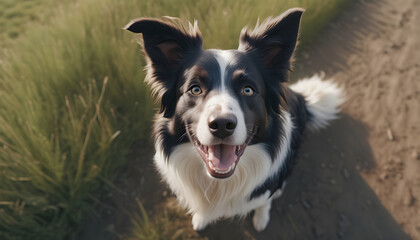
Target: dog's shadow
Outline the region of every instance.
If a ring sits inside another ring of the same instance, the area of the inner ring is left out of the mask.
[[[409,238],[381,203],[375,194],[362,177],[363,171],[369,171],[374,165],[374,161],[368,140],[368,133],[365,126],[347,115],[343,115],[324,130],[314,133],[307,131],[298,156],[296,165],[286,187],[285,191],[281,197],[274,201],[270,214],[271,219],[266,229],[261,232],[257,232],[253,229],[250,216],[244,219],[228,220],[220,221],[210,226],[199,234],[210,239],[351,239],[405,239]]]

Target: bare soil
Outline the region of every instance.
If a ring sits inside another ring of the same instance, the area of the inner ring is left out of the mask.
[[[224,220],[210,226],[198,234],[193,231],[189,219],[183,220],[184,238],[225,239],[420,239],[420,62],[420,0],[380,0],[376,1],[356,1],[322,32],[317,41],[302,51],[296,62],[295,72],[291,75],[294,80],[324,71],[327,78],[332,78],[345,88],[347,99],[341,116],[326,129],[315,133],[307,132],[293,173],[283,196],[274,202],[271,212],[271,220],[266,230],[260,233],[253,230],[250,217],[243,219]],[[151,215],[158,214],[165,202],[172,202],[173,198],[170,193],[160,181],[152,165],[153,146],[138,149],[124,177],[117,185],[119,189],[112,192],[109,205],[115,204],[127,209],[134,205],[134,198],[139,198]],[[125,231],[128,215],[116,213],[111,209],[97,225],[108,225],[106,233],[89,227],[81,239],[113,239],[116,235],[109,233]]]

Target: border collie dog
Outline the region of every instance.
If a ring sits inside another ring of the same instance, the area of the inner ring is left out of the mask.
[[[142,33],[144,49],[148,63],[146,80],[151,86],[152,92],[161,103],[161,108],[155,119],[154,132],[156,153],[154,159],[156,167],[180,202],[192,215],[192,223],[195,230],[200,230],[218,219],[236,216],[244,216],[254,209],[253,224],[257,231],[264,230],[270,220],[269,212],[272,200],[280,196],[284,189],[286,178],[290,175],[303,131],[307,125],[310,129],[316,129],[326,126],[329,120],[335,119],[344,96],[340,87],[330,81],[322,81],[319,76],[302,80],[291,86],[287,86],[289,71],[298,36],[300,21],[304,9],[293,8],[274,18],[269,18],[252,29],[245,28],[241,31],[238,50],[202,49],[203,39],[196,22],[186,27],[174,19],[162,20],[151,18],[140,18],[132,21],[124,28],[135,33]]]

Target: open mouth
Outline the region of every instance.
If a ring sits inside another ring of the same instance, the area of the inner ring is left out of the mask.
[[[192,140],[195,147],[202,158],[210,175],[216,178],[227,178],[231,176],[234,172],[239,162],[240,158],[243,154],[245,150],[253,135],[253,134],[247,138],[244,144],[240,145],[229,145],[225,144],[209,145],[202,145],[198,139],[192,134],[188,132]]]

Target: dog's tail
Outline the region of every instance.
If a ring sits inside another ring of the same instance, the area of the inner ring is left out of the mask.
[[[309,113],[308,124],[308,128],[315,130],[322,128],[328,125],[329,121],[335,119],[340,111],[340,105],[345,101],[344,90],[331,80],[322,80],[323,74],[320,75],[315,75],[309,78],[303,79],[292,85],[290,87],[292,90],[303,95],[306,101],[307,106],[306,106]]]

